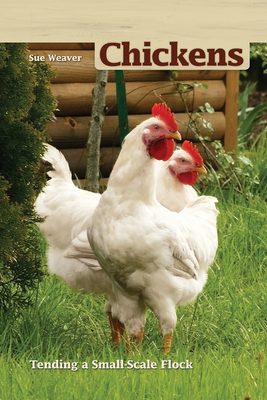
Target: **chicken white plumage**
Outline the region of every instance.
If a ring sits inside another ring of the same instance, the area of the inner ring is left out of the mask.
[[[107,189],[102,196],[88,224],[88,240],[99,263],[109,276],[113,284],[116,297],[111,304],[112,315],[124,324],[129,334],[138,340],[142,340],[145,317],[144,309],[147,304],[157,316],[164,339],[163,344],[165,354],[170,350],[172,334],[177,322],[176,306],[191,302],[202,290],[207,278],[207,271],[214,259],[218,244],[216,222],[218,212],[215,206],[217,199],[210,196],[201,196],[189,202],[180,213],[172,212],[161,205],[156,198],[156,159],[167,161],[174,151],[171,141],[177,126],[172,115],[165,105],[155,105],[152,110],[153,117],[143,122],[127,135],[124,144],[110,176]]]
[[[50,179],[42,193],[38,196],[35,206],[37,212],[44,220],[39,226],[49,245],[48,250],[48,268],[50,273],[58,276],[71,288],[77,292],[103,294],[106,298],[105,310],[108,315],[112,331],[112,340],[118,344],[124,329],[118,320],[112,318],[109,299],[114,298],[113,288],[109,278],[99,265],[93,254],[88,241],[86,231],[89,220],[99,201],[101,195],[76,188],[72,181],[69,166],[62,153],[52,146],[46,143],[46,151],[43,157],[44,162],[49,165],[48,173]],[[194,159],[190,153],[190,146],[185,148],[185,141],[181,149],[176,150],[171,158],[165,162],[158,162],[157,195],[163,205],[172,210],[178,212],[191,200],[197,196],[196,191],[190,186],[181,182],[178,177],[186,172],[194,173],[198,159]],[[188,183],[193,184],[190,178]]]
[[[77,188],[72,182],[70,169],[68,164],[62,153],[52,146],[46,144],[46,152],[43,158],[45,162],[50,164],[51,170],[47,170],[47,175],[51,178],[44,189],[37,198],[35,204],[36,213],[45,220],[38,225],[48,244],[48,262],[49,272],[57,274],[61,278],[73,289],[82,292],[86,292],[90,291],[100,293],[103,289],[101,285],[105,286],[105,282],[101,282],[97,285],[87,277],[91,270],[96,271],[101,269],[94,255],[89,246],[87,246],[86,251],[87,257],[83,260],[83,264],[87,267],[82,268],[79,262],[74,258],[70,260],[66,257],[69,250],[72,249],[72,242],[78,242],[79,237],[83,238],[83,232],[86,232],[88,222],[98,203],[101,196],[100,194],[90,192]],[[79,246],[77,244],[76,253],[78,253]],[[82,239],[79,243],[82,247]]]
[[[101,268],[92,251],[87,238],[87,228],[89,220],[97,205],[101,196],[100,194],[80,189],[73,184],[68,163],[62,153],[49,144],[45,144],[46,150],[42,160],[48,167],[47,175],[51,178],[47,183],[44,189],[37,198],[35,204],[35,209],[38,215],[45,220],[38,224],[38,225],[48,244],[47,259],[47,263],[49,272],[56,275],[60,278],[72,289],[80,293],[102,294],[106,297],[105,311],[108,316],[110,325],[112,329],[112,339],[115,343],[119,343],[124,330],[123,325],[117,320],[112,318],[110,310],[111,306],[109,300],[113,299],[114,295],[111,281],[105,272]]]

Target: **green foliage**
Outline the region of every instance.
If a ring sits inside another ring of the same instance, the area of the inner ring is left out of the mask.
[[[208,167],[208,171],[207,175],[201,175],[196,184],[196,189],[201,193],[214,190],[214,186],[221,189],[233,190],[240,194],[244,194],[247,198],[252,196],[258,191],[260,182],[257,173],[251,160],[244,154],[239,154],[237,157],[230,153],[226,153],[220,141],[213,141],[212,145],[214,152],[211,158],[211,161],[207,162]]]
[[[251,43],[250,48],[250,50],[251,58],[256,58],[258,55],[263,61],[263,67],[267,68],[266,67],[267,63],[267,43],[262,43],[258,42],[260,43]],[[266,70],[265,68],[264,73],[267,73],[267,69]]]
[[[251,164],[251,168],[256,179],[260,183],[254,187],[253,194],[256,194],[266,201],[267,199],[267,136],[266,134],[267,132],[266,127],[253,141],[250,146],[246,148],[242,153],[250,160]]]
[[[256,83],[247,84],[244,90],[240,93],[239,92],[238,101],[238,107],[239,111],[238,116],[239,119],[238,120],[239,126],[243,123],[245,119],[247,114],[248,108],[249,95],[255,90],[257,84]]]
[[[49,81],[53,75],[47,65],[40,63],[30,63],[27,59],[27,48],[25,44],[8,43],[10,44],[0,44],[0,180],[0,235],[1,239],[0,256],[0,308],[7,309],[12,306],[23,307],[29,303],[30,291],[36,286],[41,275],[42,260],[40,249],[40,237],[33,224],[37,219],[33,207],[36,196],[41,190],[45,182],[45,178],[39,172],[40,157],[43,152],[43,142],[48,140],[48,135],[45,129],[46,123],[54,118],[55,100],[52,95],[49,86]]]
[[[261,118],[259,114],[263,111],[267,109],[267,102],[265,102],[265,103],[257,105],[250,110],[243,121],[240,125],[238,131],[238,136],[239,144],[241,145],[247,144],[248,141],[253,130],[258,124]]]
[[[200,193],[211,192],[216,189],[231,191],[244,195],[248,198],[252,197],[257,194],[267,199],[267,192],[265,189],[267,181],[267,172],[265,166],[267,162],[267,158],[265,155],[267,152],[266,133],[264,129],[253,145],[253,149],[249,150],[247,143],[253,128],[259,123],[261,111],[267,109],[267,103],[264,103],[252,109],[248,110],[248,99],[249,95],[254,89],[256,84],[248,85],[244,91],[239,97],[239,107],[238,150],[238,154],[226,153],[221,141],[215,140],[211,141],[210,137],[203,137],[200,132],[201,127],[206,127],[212,136],[213,129],[209,120],[203,117],[203,113],[207,113],[212,114],[214,111],[208,102],[203,106],[199,106],[197,110],[190,111],[187,102],[188,93],[193,92],[198,87],[207,88],[207,86],[199,83],[193,83],[192,85],[174,82],[177,91],[181,97],[184,107],[189,119],[186,125],[189,130],[194,133],[195,139],[201,143],[207,156],[207,160],[206,165],[208,169],[207,175],[201,174],[196,184],[196,190]],[[256,147],[260,151],[261,157],[252,157],[253,151]]]
[[[217,188],[224,190],[230,191],[243,195],[248,199],[257,195],[261,196],[264,200],[267,199],[267,192],[266,188],[267,182],[267,152],[266,129],[262,131],[253,142],[250,147],[243,145],[239,147],[238,155],[230,152],[226,153],[220,141],[212,141],[213,152],[208,151],[209,160],[206,164],[208,169],[207,175],[201,175],[196,184],[196,188],[200,193],[209,192]]]
[[[261,87],[261,86],[265,87],[266,81],[263,75],[267,73],[267,43],[262,43],[250,43],[250,66],[248,70],[240,71],[241,82],[245,82],[256,81],[258,86]]]
[[[246,86],[244,91],[240,93],[239,98],[239,116],[238,139],[238,143],[239,147],[246,146],[253,131],[257,126],[261,122],[262,112],[267,109],[267,102],[263,103],[251,108],[248,108],[248,104],[249,96],[252,93],[256,86],[256,82]]]
[[[196,110],[190,111],[187,100],[189,93],[193,91],[193,98],[194,96],[194,92],[195,88],[200,88],[207,89],[208,85],[197,82],[193,82],[192,84],[187,84],[179,82],[174,82],[175,87],[181,98],[186,112],[189,118],[189,122],[186,125],[189,130],[192,131],[196,139],[200,141],[204,144],[204,141],[210,141],[210,137],[202,137],[200,133],[201,126],[205,128],[212,134],[213,132],[213,128],[211,122],[203,116],[204,113],[213,114],[214,110],[207,101],[203,106],[199,106]]]

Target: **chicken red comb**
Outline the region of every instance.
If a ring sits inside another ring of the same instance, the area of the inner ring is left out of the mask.
[[[178,130],[178,125],[176,121],[175,122],[174,114],[170,111],[172,110],[165,105],[167,104],[161,103],[157,103],[159,104],[154,104],[151,111],[153,116],[156,117],[157,117],[163,121],[169,126],[171,130],[176,131]]]
[[[203,164],[203,159],[199,153],[196,147],[197,146],[194,146],[192,142],[188,141],[184,141],[181,147],[184,151],[188,152],[193,158],[194,159],[196,164],[202,166]]]

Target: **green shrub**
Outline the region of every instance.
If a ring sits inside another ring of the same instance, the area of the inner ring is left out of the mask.
[[[0,254],[0,308],[5,310],[13,306],[24,307],[30,302],[31,290],[35,288],[42,274],[42,265],[40,237],[33,223],[37,220],[33,207],[35,198],[45,183],[44,176],[39,173],[40,156],[43,152],[43,142],[47,140],[46,123],[54,118],[53,109],[54,111],[56,103],[49,86],[49,82],[53,75],[48,65],[41,63],[30,63],[27,58],[27,48],[25,44],[9,43],[0,45],[0,201],[0,235],[1,239]]]

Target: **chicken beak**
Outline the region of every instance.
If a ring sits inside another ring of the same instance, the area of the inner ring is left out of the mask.
[[[181,141],[182,139],[181,134],[177,131],[173,132],[170,132],[167,137],[167,138],[171,138],[176,140],[180,140]]]
[[[205,167],[204,168],[204,164],[203,166],[197,166],[192,170],[195,172],[206,174],[207,174],[207,171]]]

